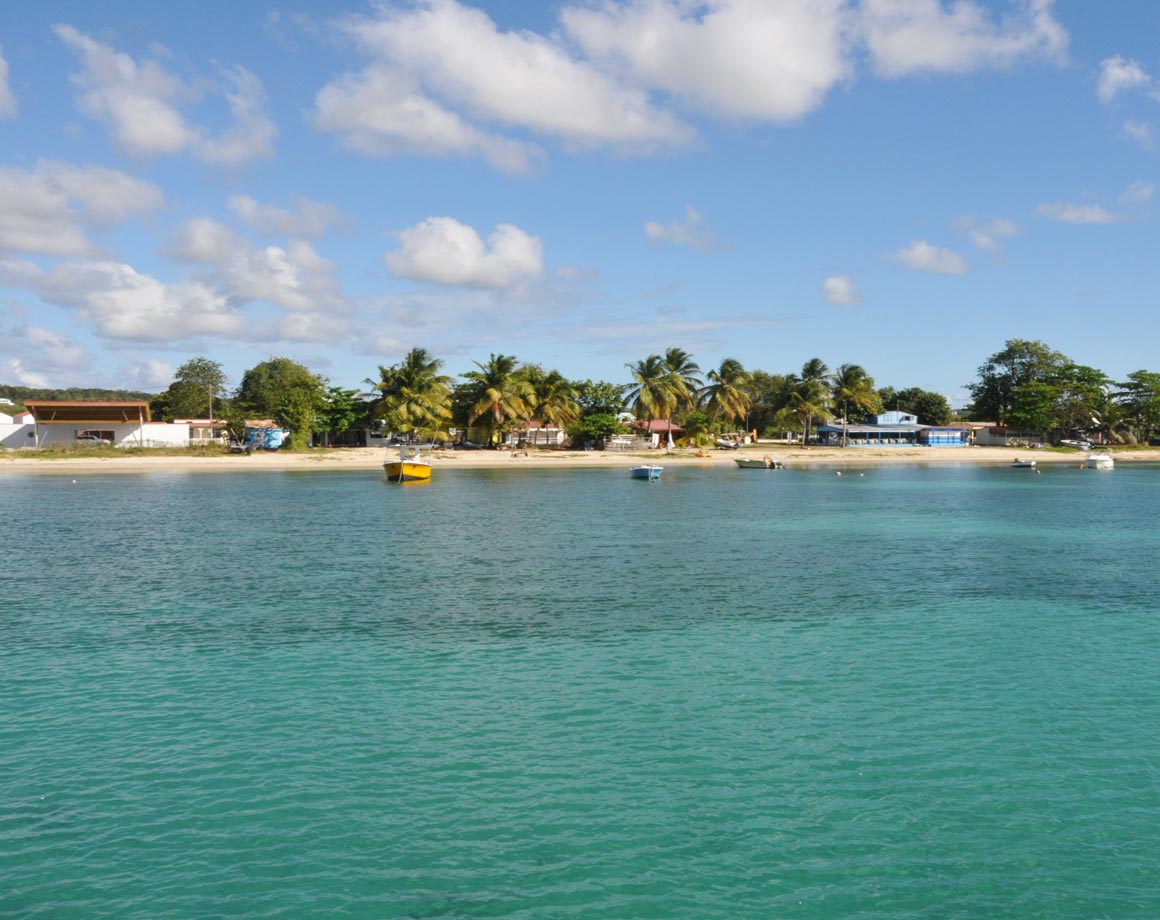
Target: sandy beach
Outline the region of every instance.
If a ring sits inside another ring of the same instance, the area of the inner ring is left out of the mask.
[[[904,464],[919,466],[967,464],[1006,465],[1016,458],[1033,459],[1040,465],[1081,465],[1083,452],[990,447],[946,448],[907,447],[889,448],[805,448],[765,444],[734,451],[715,450],[702,457],[692,450],[626,452],[547,450],[514,451],[433,451],[426,455],[436,469],[617,468],[648,462],[671,467],[689,466],[735,468],[733,459],[769,457],[782,462],[786,468],[819,466],[839,469]],[[239,472],[330,470],[379,470],[389,453],[380,448],[342,448],[292,453],[280,451],[256,453],[250,456],[227,454],[154,455],[109,450],[106,457],[88,454],[76,458],[44,459],[15,451],[0,453],[0,474],[178,471]],[[1117,462],[1160,462],[1160,449],[1134,449],[1112,452]]]

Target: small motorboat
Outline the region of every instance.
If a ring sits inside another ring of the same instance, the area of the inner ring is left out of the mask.
[[[422,458],[418,446],[408,447],[402,445],[399,449],[399,460],[387,460],[383,465],[388,481],[399,483],[429,481],[431,477],[431,464]]]
[[[1103,451],[1089,454],[1084,461],[1083,468],[1095,470],[1112,470],[1114,467],[1114,460],[1110,453]]]
[[[736,450],[741,448],[741,441],[729,438],[719,438],[715,440],[715,446],[720,449]]]
[[[656,481],[660,479],[663,470],[663,466],[645,464],[636,466],[630,468],[630,474],[632,478],[650,481]]]
[[[1031,469],[1036,467],[1036,460],[1023,460],[1016,457],[1011,464],[1011,468],[1027,468]]]
[[[759,459],[747,458],[734,458],[734,461],[740,469],[765,469],[769,470],[782,469],[784,465],[779,461],[773,460],[772,458],[767,457]]]

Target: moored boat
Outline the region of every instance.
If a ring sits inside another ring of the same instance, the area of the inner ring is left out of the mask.
[[[773,460],[772,458],[767,457],[759,459],[747,458],[733,458],[739,468],[746,469],[783,469],[783,464],[779,461]]]
[[[1011,467],[1016,468],[1035,468],[1036,464],[1036,460],[1024,460],[1017,458],[1011,463]]]
[[[1114,468],[1114,460],[1110,453],[1103,451],[1089,454],[1085,459],[1083,469],[1104,470],[1110,470]]]
[[[660,479],[663,467],[655,465],[650,465],[646,464],[635,466],[630,468],[630,475],[635,479],[639,479],[651,481],[656,481]]]
[[[383,465],[387,479],[392,482],[409,482],[428,481],[431,477],[431,466],[429,462],[423,459],[418,446],[408,447],[403,445],[399,450],[399,460],[387,460]]]

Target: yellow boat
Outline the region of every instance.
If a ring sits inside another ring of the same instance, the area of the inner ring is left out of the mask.
[[[419,447],[409,447],[404,446],[400,448],[398,460],[388,460],[383,464],[387,479],[392,482],[407,482],[428,481],[431,477],[431,464],[421,458]]]

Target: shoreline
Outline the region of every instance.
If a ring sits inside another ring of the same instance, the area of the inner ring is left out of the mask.
[[[859,468],[886,466],[1009,465],[1015,458],[1032,459],[1040,466],[1079,466],[1086,456],[1080,451],[1063,452],[997,447],[940,448],[921,447],[861,448],[769,446],[761,445],[736,450],[714,450],[698,457],[693,449],[628,452],[551,450],[507,451],[478,450],[470,451],[435,450],[425,455],[436,472],[442,469],[593,468],[625,468],[645,461],[671,467],[736,468],[733,459],[769,457],[783,463],[787,469],[816,467]],[[111,450],[108,457],[34,458],[12,452],[0,454],[0,474],[50,473],[69,474],[100,472],[255,472],[324,470],[381,471],[384,460],[397,457],[397,451],[374,448],[337,448],[299,453],[263,452],[247,455],[121,455]],[[1135,449],[1112,452],[1117,462],[1160,462],[1160,449]]]

